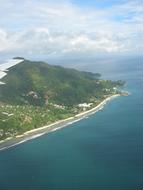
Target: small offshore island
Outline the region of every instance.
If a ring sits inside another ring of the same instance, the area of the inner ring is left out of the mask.
[[[122,95],[127,97],[128,93],[117,90],[124,85],[125,81],[118,81],[104,80],[100,78],[102,76],[98,73],[94,73],[76,70],[59,66],[55,66],[42,62],[31,61],[23,59],[21,63],[10,68],[7,75],[1,80],[2,82],[0,86],[0,149],[11,146],[35,135],[37,136],[60,128],[70,123],[78,120],[101,109],[111,98]],[[17,60],[22,58],[13,58]]]

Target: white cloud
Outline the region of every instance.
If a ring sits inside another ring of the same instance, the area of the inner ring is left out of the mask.
[[[27,0],[19,2],[18,0],[8,0],[1,2],[0,13],[1,20],[0,23],[0,52],[32,54],[62,54],[79,52],[80,53],[90,52],[94,54],[100,52],[115,53],[136,52],[141,51],[143,35],[143,6],[141,1],[129,1],[125,3],[102,9],[96,8],[82,8],[72,4],[70,1],[64,0],[59,1],[59,0],[54,1],[50,0],[41,1],[35,0]]]
[[[0,51],[3,51],[7,46],[7,35],[5,31],[1,30],[0,31]]]

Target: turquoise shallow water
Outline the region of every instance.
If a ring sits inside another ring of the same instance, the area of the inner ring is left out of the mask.
[[[85,119],[73,124],[68,127],[47,135],[42,136],[38,138],[7,150],[0,152],[0,189],[5,190],[26,190],[24,189],[33,190],[122,190],[143,190],[143,71],[142,60],[134,62],[114,65],[110,65],[108,69],[101,69],[106,77],[114,79],[125,79],[127,83],[126,89],[130,91],[132,95],[128,97],[120,97],[113,100],[101,111]]]

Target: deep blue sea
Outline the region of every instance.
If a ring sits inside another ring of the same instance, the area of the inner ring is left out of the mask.
[[[132,96],[126,97],[118,97],[107,104],[103,110],[89,117],[60,130],[40,137],[9,149],[0,152],[0,189],[3,190],[84,190],[143,190],[143,59],[139,58],[133,58],[135,59],[104,61],[99,64],[96,61],[89,64],[89,62],[76,66],[81,69],[102,73],[103,78],[115,79],[122,79],[127,81],[126,85],[124,89],[130,92]]]

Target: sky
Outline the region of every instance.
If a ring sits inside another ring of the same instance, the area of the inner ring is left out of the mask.
[[[143,46],[143,0],[26,0],[22,1],[16,0],[0,0],[0,56],[5,55],[11,55],[18,56],[29,55],[33,56],[35,55],[43,56],[47,55],[51,56],[64,56],[107,55],[122,55],[126,54],[130,55],[137,54],[142,54]]]

